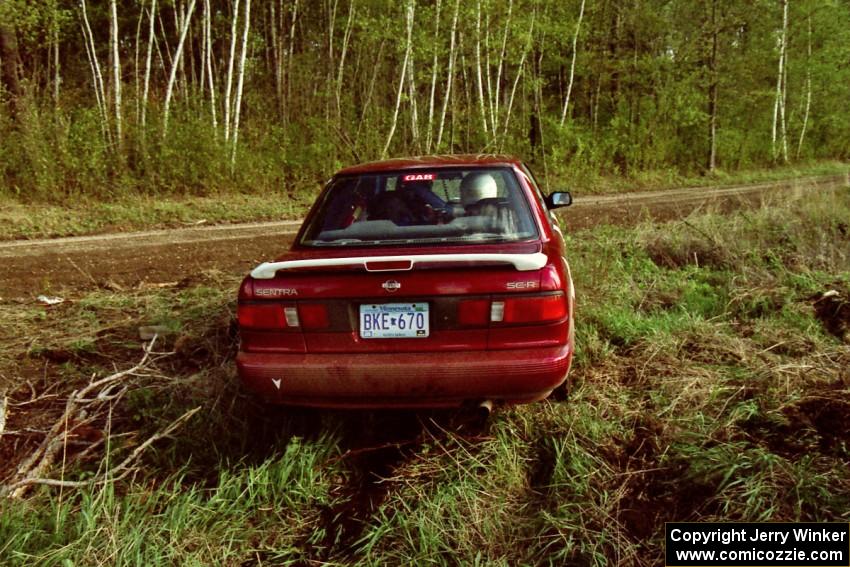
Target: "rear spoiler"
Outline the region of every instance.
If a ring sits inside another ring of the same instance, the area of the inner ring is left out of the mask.
[[[477,264],[512,264],[517,271],[530,271],[542,268],[547,263],[547,256],[541,252],[527,254],[487,253],[459,254],[440,254],[333,258],[298,260],[262,263],[251,271],[251,276],[256,279],[273,279],[278,271],[295,269],[352,266],[362,266],[369,272],[396,271],[410,271],[416,264],[425,263],[458,264],[462,265]]]

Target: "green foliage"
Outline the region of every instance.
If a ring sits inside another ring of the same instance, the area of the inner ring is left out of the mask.
[[[0,94],[0,193],[29,201],[59,201],[70,195],[112,200],[131,195],[205,195],[236,192],[301,194],[344,164],[380,158],[400,93],[399,123],[389,147],[391,156],[439,152],[505,151],[527,157],[544,177],[575,180],[586,188],[603,176],[625,176],[628,184],[704,175],[709,143],[709,87],[717,84],[717,168],[725,173],[774,165],[771,144],[781,11],[774,2],[728,2],[712,17],[710,2],[588,3],[578,29],[579,2],[485,1],[461,4],[452,47],[453,0],[436,3],[416,3],[410,66],[400,82],[404,52],[404,3],[307,3],[299,6],[262,3],[253,8],[238,143],[232,164],[232,143],[224,137],[224,100],[233,2],[211,1],[215,103],[202,61],[204,9],[197,3],[171,106],[169,133],[163,138],[164,94],[178,35],[175,17],[186,3],[160,2],[149,97],[143,101],[147,40],[147,15],[138,2],[118,2],[119,54],[121,59],[123,140],[117,140],[114,86],[111,82],[110,13],[107,3],[88,2],[94,47],[105,80],[102,112],[96,101],[93,73],[79,24],[80,5],[63,0],[5,1],[3,32],[17,37],[23,92],[13,101],[10,93]],[[849,71],[850,13],[845,3],[806,1],[791,3],[786,124],[791,161],[850,159]],[[560,121],[574,55],[575,67],[568,116]],[[718,51],[710,56],[715,35]]]

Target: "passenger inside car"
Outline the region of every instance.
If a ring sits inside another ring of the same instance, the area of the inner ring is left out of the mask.
[[[501,233],[516,233],[516,220],[511,207],[507,200],[498,196],[498,186],[493,176],[488,173],[473,172],[464,177],[461,183],[461,200],[466,216],[480,216],[489,218],[497,231]]]

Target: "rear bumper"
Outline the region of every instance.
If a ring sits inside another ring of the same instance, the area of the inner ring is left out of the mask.
[[[446,353],[273,354],[240,352],[237,357],[237,368],[241,379],[247,388],[275,403],[321,407],[356,408],[451,407],[472,401],[491,400],[512,403],[527,403],[545,398],[566,379],[572,357],[572,344],[540,349],[479,351]]]

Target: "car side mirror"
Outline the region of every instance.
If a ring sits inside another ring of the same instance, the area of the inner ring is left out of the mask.
[[[572,197],[569,192],[563,191],[565,192],[553,192],[545,197],[545,201],[547,208],[551,210],[557,208],[569,206],[572,204]]]

